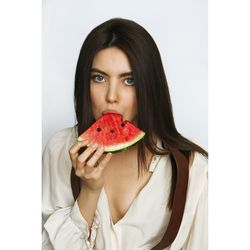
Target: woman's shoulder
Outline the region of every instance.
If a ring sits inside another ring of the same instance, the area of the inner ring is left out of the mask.
[[[193,153],[193,157],[192,162],[190,165],[190,177],[193,179],[205,180],[207,178],[208,168],[208,158],[199,152],[196,151]]]
[[[198,165],[207,166],[208,164],[208,158],[199,152],[197,151],[196,150],[193,154],[192,165],[194,164]]]

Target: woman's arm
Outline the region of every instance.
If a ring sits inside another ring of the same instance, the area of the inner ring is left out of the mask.
[[[70,159],[67,163],[68,151],[66,146],[68,138],[68,134],[65,129],[55,135],[47,144],[43,153],[42,172],[42,250],[52,250],[81,249],[85,250],[89,249],[90,243],[88,240],[89,236],[88,222],[82,216],[76,202],[72,204],[72,193],[70,189],[70,179],[66,170],[71,168]]]
[[[77,199],[78,204],[80,212],[87,222],[88,224],[88,229],[90,230],[93,223],[94,218],[98,200],[100,195],[101,190],[90,190],[87,188],[82,186],[81,191]]]
[[[80,193],[77,199],[78,204],[82,215],[88,223],[89,229],[92,224],[97,205],[98,199],[104,184],[103,171],[105,167],[113,155],[110,153],[105,156],[103,155],[104,149],[96,144],[89,145],[80,155],[79,150],[89,144],[88,140],[82,142],[78,142],[72,146],[69,152],[73,167],[77,176],[82,179],[84,184],[81,189]]]
[[[112,156],[107,154],[95,169],[94,166],[99,159],[103,152],[101,149],[97,150],[94,147],[86,149],[82,154],[78,155],[78,150],[83,144],[76,143],[69,151],[67,144],[69,133],[62,131],[55,135],[49,142],[44,150],[43,159],[43,230],[43,250],[55,249],[61,250],[72,249],[77,250],[92,249],[95,240],[92,236],[92,230],[96,230],[99,226],[99,216],[96,210],[98,200],[103,183],[102,176],[102,172],[105,166]],[[71,165],[75,168],[76,175],[83,179],[84,177],[84,184],[77,200],[72,204],[72,192],[69,180]],[[94,156],[88,157],[93,154]],[[66,204],[71,204],[71,206]]]
[[[62,208],[58,208],[52,212],[46,215],[46,210],[45,206],[43,215],[48,218],[43,226],[43,250],[50,250],[55,249],[61,250],[72,249],[77,250],[92,249],[95,243],[95,239],[92,235],[93,230],[96,230],[99,226],[100,221],[99,216],[96,210],[97,203],[100,193],[92,193],[91,191],[87,191],[83,187],[79,195],[79,196],[73,206]],[[81,206],[77,205],[81,203]],[[83,216],[86,214],[86,217]]]

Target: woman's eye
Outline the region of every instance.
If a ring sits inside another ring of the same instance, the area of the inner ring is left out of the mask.
[[[103,76],[99,75],[94,75],[91,77],[93,81],[94,80],[96,82],[104,82],[105,80],[105,78]]]
[[[134,85],[134,79],[132,78],[128,78],[124,80],[125,84],[128,85]]]

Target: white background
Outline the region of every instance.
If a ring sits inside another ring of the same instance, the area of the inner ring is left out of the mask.
[[[43,6],[43,42],[42,101],[43,148],[51,136],[58,130],[75,125],[75,117],[73,99],[75,68],[81,46],[88,33],[99,24],[113,17],[121,17],[131,19],[142,25],[153,37],[160,51],[168,82],[171,96],[176,126],[180,133],[208,150],[207,136],[208,132],[208,93],[207,84],[208,78],[207,73],[208,69],[207,60],[207,18],[207,0],[183,0],[167,1],[163,0],[153,1],[136,1],[132,0],[120,1],[111,0],[107,1],[87,1],[77,0],[73,2],[69,0],[45,0]]]
[[[21,249],[32,250],[41,248],[41,151],[42,147],[41,98],[41,7],[38,1],[0,1],[0,28],[1,32],[0,61],[0,112],[1,116],[0,127],[0,170],[0,193],[1,249]],[[250,132],[249,109],[250,105],[249,90],[250,77],[249,70],[250,47],[249,26],[250,21],[249,12],[249,1],[239,0],[235,1],[221,0],[209,0],[209,129],[209,250],[222,250],[249,249],[249,229],[250,215],[249,192],[250,188],[249,151]]]

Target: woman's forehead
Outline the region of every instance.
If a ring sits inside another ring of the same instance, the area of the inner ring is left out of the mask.
[[[114,74],[119,75],[133,71],[131,69],[131,67],[127,56],[121,49],[114,47],[110,47],[112,48],[107,48],[102,50],[98,52],[94,58],[92,65],[92,69],[97,69],[104,72],[109,75],[110,75]]]

